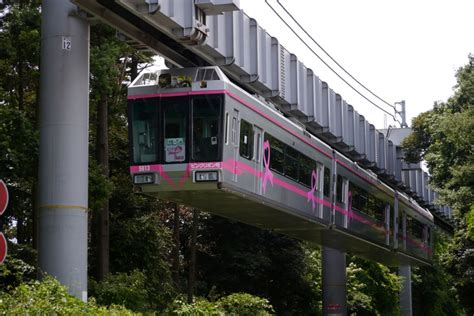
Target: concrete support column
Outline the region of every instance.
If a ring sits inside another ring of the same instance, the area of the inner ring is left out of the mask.
[[[40,132],[39,179],[38,207],[39,211],[39,238],[38,245],[40,273],[54,276],[63,284],[68,286],[70,293],[83,300],[87,300],[87,221],[88,199],[88,154],[89,80],[89,24],[83,19],[77,17],[77,8],[68,1],[60,0],[42,0],[42,25],[39,133]]]
[[[346,296],[346,257],[345,253],[335,249],[327,247],[322,247],[322,280],[323,302],[323,315],[347,315]]]
[[[403,316],[412,316],[412,304],[411,281],[411,265],[401,265],[399,268],[399,275],[403,278],[402,283],[402,288],[400,294],[400,306],[401,312]]]

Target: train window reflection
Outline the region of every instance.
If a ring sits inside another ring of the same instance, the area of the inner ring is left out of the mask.
[[[192,137],[193,146],[192,157],[193,161],[215,161],[219,160],[219,149],[220,137],[219,132],[220,128],[219,126],[221,114],[220,98],[200,97],[198,98],[194,98],[192,104],[192,126],[193,130]]]
[[[298,179],[298,160],[299,152],[297,151],[293,148],[287,145],[286,147],[285,164],[285,175],[290,178],[296,180]]]
[[[138,164],[147,163],[152,163],[157,161],[158,152],[157,151],[157,141],[158,117],[157,112],[156,99],[143,99],[139,100],[133,101],[131,103],[132,131],[133,153],[133,162]]]
[[[299,182],[309,187],[311,187],[311,183],[312,171],[317,169],[316,168],[316,164],[313,160],[308,157],[304,155],[300,155],[299,170]]]
[[[269,140],[270,148],[270,168],[273,170],[278,172],[282,174],[284,173],[284,144],[279,140],[268,134],[265,134],[265,141]],[[264,162],[265,164],[265,160],[264,158]]]
[[[410,236],[423,241],[424,239],[423,233],[424,227],[422,223],[421,223],[411,216],[407,215],[406,218],[406,222],[407,234]]]
[[[355,185],[351,182],[349,185],[349,190],[352,195],[352,208],[360,212],[362,212],[374,218],[379,221],[384,221],[385,213],[385,203],[373,195],[369,193],[363,189]]]

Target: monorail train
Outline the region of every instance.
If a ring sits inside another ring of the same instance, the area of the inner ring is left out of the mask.
[[[157,73],[147,73],[140,76],[130,85],[128,93],[131,152],[131,173],[134,183],[143,193],[194,207],[225,217],[313,243],[335,248],[389,265],[408,264],[429,264],[432,257],[433,216],[405,194],[398,192],[381,182],[373,172],[364,169],[308,132],[299,124],[286,117],[264,99],[249,94],[230,81],[218,67],[201,67],[164,70]]]

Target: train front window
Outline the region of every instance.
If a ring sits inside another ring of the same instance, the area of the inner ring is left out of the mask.
[[[139,164],[143,164],[156,162],[158,157],[157,135],[158,125],[158,108],[156,105],[156,99],[149,98],[151,99],[143,99],[132,101],[130,101],[131,128],[132,134],[133,153],[132,154],[134,163]]]
[[[164,163],[177,163],[185,161],[187,152],[186,148],[187,142],[186,142],[188,114],[188,107],[187,98],[165,98],[162,103],[163,111],[163,123],[164,157]]]
[[[192,142],[193,146],[192,155],[192,160],[197,162],[210,161],[216,161],[220,160],[220,144],[223,142],[221,134],[221,113],[222,111],[221,98],[213,96],[211,97],[195,97],[192,102]]]

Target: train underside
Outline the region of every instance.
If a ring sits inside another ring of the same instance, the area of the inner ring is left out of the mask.
[[[368,241],[366,237],[357,235],[341,226],[333,225],[315,216],[309,217],[296,210],[288,210],[287,206],[281,205],[264,197],[250,193],[230,184],[213,182],[211,183],[191,184],[179,190],[163,190],[158,192],[156,185],[142,187],[143,193],[163,199],[196,208],[203,211],[260,228],[270,230],[294,238],[305,241],[316,246],[323,245],[371,260],[376,261],[388,266],[398,266],[402,264],[423,265],[430,264],[425,260],[418,258],[377,243]],[[195,186],[195,191],[191,188]]]

